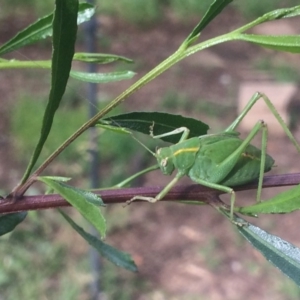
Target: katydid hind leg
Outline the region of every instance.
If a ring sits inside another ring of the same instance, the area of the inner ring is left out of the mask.
[[[246,151],[247,147],[251,144],[251,142],[260,130],[264,131],[263,132],[267,130],[265,125],[262,121],[258,121],[255,125],[249,134],[233,152],[229,155],[221,162],[218,164],[216,172],[218,174],[218,178],[214,178],[214,182],[217,182],[222,183],[222,182],[235,166],[238,161],[242,155],[247,152]],[[240,178],[236,178],[236,181],[234,185],[239,185]],[[261,152],[265,155],[266,155],[266,149]],[[264,172],[264,165],[260,167]],[[262,136],[266,136],[266,131]],[[247,173],[247,169],[244,169],[245,173]],[[265,140],[262,144],[266,144]],[[248,181],[252,179],[250,177]]]
[[[247,114],[253,106],[261,97],[262,96],[258,93],[255,93],[251,98],[243,110],[240,114],[225,130],[225,132],[228,132],[235,131],[236,128]]]
[[[201,179],[195,176],[190,175],[190,178],[195,182],[204,186],[218,190],[226,193],[230,194],[230,218],[233,219],[234,210],[235,200],[235,193],[233,189],[231,188],[220,184],[208,182],[208,181]]]
[[[258,180],[258,184],[256,200],[258,202],[262,201],[261,200],[261,195],[263,180],[264,175],[266,167],[267,144],[268,131],[267,124],[262,121],[258,121],[249,134],[240,146],[225,160],[220,165],[220,167],[226,168],[228,163],[229,166],[240,157],[241,154],[245,152],[245,150],[252,140],[257,134],[261,129],[262,132],[261,152],[260,163]],[[269,164],[267,167],[270,167]],[[246,169],[245,172],[247,171]]]
[[[261,93],[255,93],[249,101],[248,103],[241,113],[236,119],[225,131],[226,132],[234,131],[239,124],[242,120],[247,114],[256,102],[261,99],[264,100],[265,103],[278,122],[281,126],[285,133],[293,144],[300,154],[300,145],[296,140],[286,124],[278,112],[269,98],[265,94]],[[261,201],[261,195],[264,171],[266,154],[267,142],[267,126],[265,126],[265,130],[263,130],[262,139],[262,148],[260,172],[257,193],[256,201],[259,202]]]
[[[221,200],[217,197],[213,197],[215,198],[211,198],[209,202],[209,205],[216,209],[216,210],[225,216],[230,219],[231,222],[235,225],[241,227],[249,225],[247,224],[249,223],[245,221],[240,218],[234,213],[231,214],[227,204],[226,204]]]
[[[299,153],[300,155],[300,147],[299,143],[298,143],[288,127],[276,109],[268,97],[264,94],[260,94],[263,99],[270,110],[281,126],[285,133],[293,144]]]
[[[262,99],[268,107],[271,112],[277,120],[286,134],[294,145],[299,153],[300,153],[300,146],[298,142],[296,140],[286,124],[283,120],[282,118],[271,101],[265,94],[257,92],[251,98],[248,103],[240,114],[232,124],[225,129],[225,133],[226,132],[234,131],[239,124],[258,100]]]
[[[265,169],[266,162],[267,148],[268,129],[267,125],[265,123],[264,126],[262,129],[262,133],[261,152],[260,169],[259,173],[258,184],[256,199],[256,202],[261,202],[261,194],[262,190],[263,180]]]

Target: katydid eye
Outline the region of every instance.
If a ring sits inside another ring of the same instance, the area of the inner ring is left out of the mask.
[[[167,165],[168,159],[169,158],[164,158],[161,163],[162,166],[165,167]]]

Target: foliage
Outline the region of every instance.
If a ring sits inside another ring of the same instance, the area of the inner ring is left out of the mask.
[[[0,47],[0,55],[4,55],[22,47],[32,44],[52,35],[53,50],[51,60],[30,62],[0,58],[0,69],[15,68],[42,68],[51,69],[51,86],[40,127],[33,132],[36,139],[32,155],[20,183],[4,200],[4,208],[7,201],[23,201],[22,197],[29,187],[37,181],[41,182],[64,198],[90,223],[98,230],[101,239],[88,233],[65,213],[61,212],[63,217],[79,235],[109,261],[128,270],[136,272],[137,268],[131,256],[103,242],[106,232],[106,221],[101,208],[104,204],[103,199],[98,194],[66,184],[65,179],[57,176],[41,176],[41,174],[57,157],[61,153],[91,127],[96,126],[131,135],[131,129],[162,138],[168,137],[168,141],[177,144],[164,150],[174,149],[174,164],[180,165],[179,171],[183,172],[174,179],[179,180],[186,171],[183,166],[187,160],[189,164],[191,160],[183,158],[183,164],[176,161],[178,153],[193,152],[199,141],[198,135],[202,135],[209,140],[208,145],[213,141],[220,140],[225,137],[236,138],[237,134],[234,130],[244,115],[239,116],[235,122],[221,134],[212,136],[206,135],[208,126],[199,121],[170,114],[140,112],[107,118],[107,114],[120,104],[130,95],[183,59],[199,51],[225,42],[238,40],[278,51],[300,53],[299,36],[267,36],[248,34],[248,30],[262,23],[284,18],[296,17],[300,15],[300,6],[272,11],[237,29],[206,41],[198,42],[199,35],[233,0],[215,0],[210,6],[199,22],[175,52],[101,109],[95,116],[83,124],[41,163],[39,160],[53,128],[53,123],[64,99],[65,89],[70,76],[83,81],[102,83],[117,81],[132,78],[135,74],[129,71],[101,74],[97,73],[93,74],[79,72],[72,69],[73,60],[102,64],[117,61],[131,62],[129,59],[110,54],[75,53],[75,45],[78,25],[90,19],[94,12],[93,7],[86,3],[79,4],[77,0],[57,0],[54,13],[38,20],[20,32],[6,43]],[[235,207],[232,191],[228,187],[222,191],[231,192],[232,199],[230,212],[225,205],[214,198],[220,192],[212,191],[203,194],[207,203],[213,206],[236,225],[244,236],[283,272],[299,285],[300,271],[296,247],[280,238],[271,235],[245,222],[233,214],[233,211],[249,215],[264,213],[288,213],[300,207],[294,200],[299,198],[299,187],[293,188],[265,202],[244,208]],[[0,225],[2,234],[6,234],[14,229],[26,217],[25,212],[1,216]],[[160,200],[176,181],[171,181],[166,188],[155,197],[137,197],[132,199],[153,200]],[[155,155],[163,171],[167,168],[170,157],[161,157],[158,151]],[[141,18],[140,5],[131,11],[129,18]],[[181,148],[182,144],[178,143],[178,137],[174,139],[174,132],[183,134],[179,142],[187,142],[188,148]],[[157,12],[157,2],[149,2],[148,11]],[[264,164],[262,168],[254,170],[259,171],[259,179],[263,178]],[[288,130],[287,134],[297,147],[297,143]],[[244,169],[237,163],[232,166],[246,171],[247,165]],[[124,1],[124,7],[128,8],[132,1]],[[188,131],[192,132],[193,139],[188,139]],[[138,173],[134,178],[154,168]],[[212,188],[218,187],[214,184],[206,184]],[[278,247],[279,241],[287,247]],[[227,181],[232,180],[229,170]],[[276,117],[277,111],[271,109]],[[262,161],[266,156],[261,155]],[[172,173],[166,169],[165,173]],[[172,134],[166,134],[170,130]]]
[[[298,4],[297,0],[288,0],[284,1],[278,0],[266,0],[262,1],[258,0],[248,1],[246,0],[236,1],[235,5],[240,12],[248,19],[254,18],[266,13],[274,8],[274,6],[278,8],[282,8],[291,6],[296,5]]]
[[[185,22],[187,16],[194,18],[196,18],[205,13],[210,4],[209,1],[188,0],[184,1],[178,0],[154,0],[150,1],[128,0],[119,0],[118,3],[108,0],[100,0],[95,3],[97,7],[99,7],[101,14],[109,14],[127,21],[129,23],[137,25],[149,25],[154,22],[161,22],[165,17],[165,9],[169,10],[173,14],[180,18],[182,22]],[[234,1],[233,8],[248,20],[259,17],[261,15],[271,10],[275,7],[280,8],[298,5],[297,0],[266,0],[262,1],[256,0],[250,1],[244,0]],[[0,12],[0,19],[8,16],[8,14],[17,14],[21,17],[29,10],[36,16],[41,16],[53,9],[53,1],[49,0],[42,1],[34,0],[29,0],[21,2],[18,0],[11,0],[3,3],[2,9]]]

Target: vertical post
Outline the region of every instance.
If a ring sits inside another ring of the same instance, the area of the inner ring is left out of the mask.
[[[99,174],[98,170],[99,166],[99,161],[96,128],[93,127],[89,129],[89,134],[90,144],[89,148],[90,152],[90,184],[91,188],[97,188],[99,184]],[[91,285],[91,300],[100,300],[100,296],[101,287],[100,289],[101,266],[100,258],[98,252],[94,248],[90,248],[90,260],[91,268],[93,275],[93,281]],[[93,53],[96,52],[96,40],[97,22],[95,14],[85,25],[85,40],[87,52]],[[92,83],[88,83],[87,90],[87,95],[89,106],[89,118],[92,118],[97,112],[97,85]],[[88,72],[95,73],[97,69],[95,64],[88,64]],[[98,235],[98,233],[93,226],[90,231],[94,235]],[[94,4],[94,0],[88,0],[89,3]]]

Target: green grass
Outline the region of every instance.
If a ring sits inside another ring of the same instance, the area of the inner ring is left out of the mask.
[[[53,243],[53,239],[59,235],[63,225],[65,225],[59,214],[53,211],[43,212],[30,212],[26,219],[16,230],[11,233],[1,237],[0,246],[1,265],[0,274],[0,282],[1,298],[8,300],[21,299],[80,299],[77,295],[82,295],[85,288],[85,283],[80,283],[74,276],[73,271],[76,270],[77,277],[81,274],[88,274],[89,271],[88,260],[83,258],[81,254],[74,252],[62,240]],[[71,228],[63,227],[64,235],[71,237],[74,233]],[[73,263],[78,260],[81,261],[86,260],[83,267]]]
[[[219,103],[215,103],[201,99],[195,101],[190,98],[187,94],[183,93],[179,93],[174,90],[168,90],[162,99],[161,104],[163,108],[169,111],[177,111],[184,112],[190,114],[196,111],[200,113],[197,115],[203,115],[218,118],[222,117],[225,114],[230,114],[232,111],[232,107],[227,105],[222,105]]]
[[[11,119],[11,128],[14,139],[14,144],[16,151],[16,155],[19,161],[23,162],[27,162],[29,159],[38,139],[45,107],[46,103],[45,99],[35,98],[27,94],[20,97],[12,112]],[[87,118],[86,108],[82,105],[77,108],[66,106],[59,110],[55,119],[52,132],[49,137],[49,140],[46,144],[41,156],[39,163],[47,157],[66,139],[70,136],[72,132],[82,124]],[[83,153],[86,146],[87,139],[82,137],[63,152],[59,158],[59,161],[66,164],[73,164],[82,163],[87,160],[86,154]]]
[[[300,292],[299,288],[296,284],[286,277],[287,278],[283,278],[283,280],[279,282],[274,285],[278,290],[279,293],[286,296],[286,298],[284,299],[291,300],[296,300],[300,298]]]
[[[257,59],[254,65],[255,68],[269,72],[272,77],[275,78],[276,81],[281,82],[299,82],[300,80],[300,71],[296,68],[287,63],[281,62],[275,62],[269,57],[264,57],[266,58],[261,58]]]
[[[175,14],[181,21],[189,22],[191,17],[198,17],[198,20],[203,15],[208,8],[212,1],[187,0],[184,1],[180,0],[170,0],[170,1],[169,5],[171,9]]]
[[[72,230],[55,210],[30,212],[24,222],[13,232],[1,237],[0,246],[1,265],[0,274],[0,293],[1,299],[9,300],[22,299],[40,299],[75,300],[90,299],[90,285],[93,279],[91,274],[88,245]],[[125,271],[102,259],[102,265],[100,277],[101,292],[109,299],[128,300],[133,299],[143,291],[149,290],[149,283],[135,273]],[[75,212],[75,221],[82,220]],[[70,209],[68,213],[74,212]]]
[[[32,16],[32,15],[41,17],[52,12],[54,9],[54,1],[50,0],[39,1],[37,0],[28,0],[24,1],[16,0],[11,0],[9,1],[2,1],[1,5],[0,16],[0,20],[4,19],[8,16],[10,15],[14,17],[14,19],[17,15],[19,17]]]
[[[207,241],[204,245],[199,246],[198,252],[197,254],[202,258],[200,259],[206,262],[206,267],[211,271],[217,273],[221,266],[222,266],[223,260],[222,262],[223,259],[220,252],[216,250],[222,246],[220,244],[219,246],[219,241],[213,237]],[[212,255],[213,252],[213,257]]]
[[[100,11],[116,16],[129,22],[138,25],[146,25],[152,23],[152,24],[160,19],[162,14],[162,7],[159,0],[144,1],[136,0],[120,0],[116,2],[108,0],[102,0],[98,2]]]
[[[90,265],[88,244],[72,230],[55,210],[46,210],[48,211],[30,212],[25,221],[16,228],[13,232],[1,237],[0,246],[1,267],[0,272],[0,297],[5,300],[26,299],[82,300],[91,298],[90,285],[93,279]],[[152,284],[146,281],[136,273],[132,273],[119,268],[102,258],[101,263],[100,285],[102,294],[108,299],[125,300],[134,299],[143,292],[153,290]],[[82,221],[81,217],[70,208],[67,213],[72,215],[75,221]]]
[[[152,284],[141,276],[135,273],[131,273],[116,267],[106,261],[103,261],[103,268],[104,272],[102,275],[102,280],[101,284],[107,299],[118,300],[127,300],[136,299],[142,294],[144,294],[148,291],[154,290]]]
[[[137,25],[144,26],[152,25],[163,20],[166,10],[171,11],[182,22],[186,21],[186,23],[190,22],[191,18],[196,18],[200,19],[213,1],[185,0],[153,0],[149,1],[133,0],[120,0],[116,2],[108,0],[99,0],[95,2],[98,12],[102,14],[107,14],[125,20],[130,23]],[[19,17],[29,15],[42,16],[51,12],[54,8],[53,1],[49,0],[42,1],[34,0],[21,1],[17,0],[12,0],[3,2],[3,6],[0,12],[0,20],[5,18],[9,15],[18,15]],[[266,0],[262,1],[258,0],[240,0],[233,3],[239,12],[247,19],[253,19],[269,11],[279,8],[295,6],[299,4],[298,0]]]

